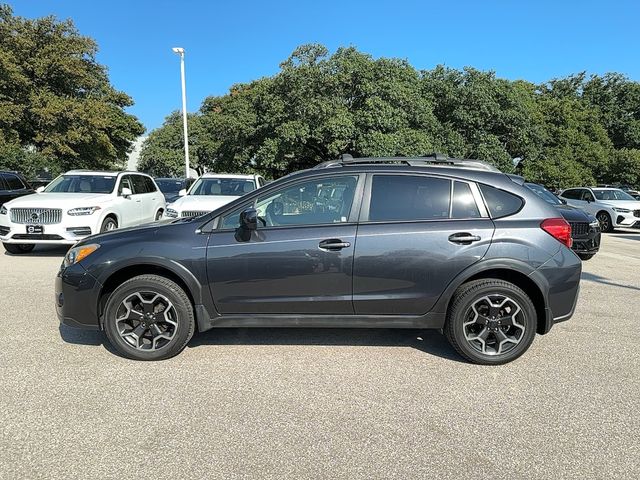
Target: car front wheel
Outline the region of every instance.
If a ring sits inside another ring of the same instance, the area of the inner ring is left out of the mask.
[[[112,217],[108,217],[103,220],[100,230],[100,233],[108,232],[117,229],[118,225],[116,220]]]
[[[497,279],[481,279],[462,285],[455,294],[445,324],[444,333],[456,351],[469,361],[479,364],[494,365],[507,363],[521,356],[530,346],[536,334],[537,319],[534,305],[524,291],[512,283]]]
[[[602,211],[604,212],[599,212],[596,217],[600,224],[601,230],[601,231],[609,233],[614,231],[612,230],[614,230],[612,222],[610,215],[606,212]]]
[[[194,333],[195,327],[195,320],[191,303],[183,289],[174,282],[164,277],[155,275],[141,275],[122,283],[109,297],[105,306],[104,329],[108,339],[115,349],[124,356],[136,360],[163,360],[174,356],[183,350]]]
[[[31,252],[35,246],[34,244],[17,244],[3,243],[4,248],[8,253],[17,255]]]

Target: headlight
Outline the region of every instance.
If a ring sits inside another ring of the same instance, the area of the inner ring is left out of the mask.
[[[167,208],[165,214],[168,217],[172,218],[176,218],[178,217],[178,213],[176,210],[169,208]]]
[[[600,224],[599,221],[596,220],[589,223],[589,227],[592,228],[600,228]]]
[[[7,214],[8,210],[7,209],[3,204],[0,208],[0,214],[4,215]]]
[[[74,264],[79,262],[97,250],[101,246],[98,244],[89,244],[71,248],[67,253],[64,259],[63,263],[66,268]]]
[[[613,210],[619,213],[629,213],[633,210],[622,208],[613,207]]]
[[[68,210],[67,214],[73,216],[90,215],[97,211],[101,209],[101,207],[97,206],[93,206],[95,207],[82,207],[74,208],[70,210]]]

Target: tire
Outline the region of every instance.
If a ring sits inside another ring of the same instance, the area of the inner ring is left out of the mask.
[[[531,300],[524,291],[512,283],[497,279],[480,279],[462,285],[455,293],[448,312],[444,330],[445,335],[453,347],[459,354],[472,363],[487,365],[498,365],[510,362],[521,356],[530,346],[535,336],[537,327],[537,318],[535,308]]]
[[[184,290],[174,282],[164,277],[155,275],[141,275],[122,283],[109,297],[105,305],[104,322],[104,330],[111,345],[123,356],[131,359],[148,361],[168,359],[178,354],[185,348],[195,331],[195,320],[192,305]],[[165,308],[159,309],[160,304]],[[152,308],[147,307],[151,304]]]
[[[103,221],[100,229],[100,233],[102,233],[114,230],[118,228],[118,224],[116,219],[110,216],[107,216]]]
[[[33,244],[17,244],[3,243],[4,248],[8,253],[16,255],[25,254],[30,252],[34,249],[35,245]]]
[[[577,253],[578,257],[583,261],[587,261],[591,259],[595,256],[595,253],[591,254],[579,253]]]
[[[602,211],[597,214],[596,218],[597,218],[600,224],[601,230],[603,232],[610,233],[614,231],[612,221],[610,216],[606,211]]]
[[[155,221],[158,221],[162,219],[163,214],[163,210],[158,210],[158,211],[155,216]]]

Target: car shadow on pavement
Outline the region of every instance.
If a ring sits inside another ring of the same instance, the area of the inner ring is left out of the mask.
[[[5,255],[15,257],[64,257],[71,246],[69,245],[36,245],[33,251],[28,253],[18,254],[11,254],[6,251],[4,253]]]
[[[443,335],[435,330],[397,329],[353,329],[345,328],[341,329],[305,328],[215,328],[202,333],[195,334],[188,346],[191,348],[206,345],[290,345],[313,346],[370,346],[411,347],[426,353],[450,360],[466,363],[449,344]]]
[[[104,333],[98,330],[86,330],[78,328],[74,328],[60,323],[59,328],[59,333],[64,342],[76,345],[97,346],[101,346],[111,353],[119,355],[117,351],[109,344]]]
[[[640,287],[638,287],[631,285],[627,285],[615,282],[608,279],[604,277],[598,275],[583,271],[581,277],[582,280],[598,283],[605,285],[623,288],[640,291]]]

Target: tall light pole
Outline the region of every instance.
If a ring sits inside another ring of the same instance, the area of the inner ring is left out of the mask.
[[[189,161],[188,138],[187,118],[186,103],[186,93],[185,70],[184,56],[185,50],[181,47],[172,47],[173,52],[180,56],[181,70],[182,99],[183,126],[184,132],[184,141],[185,163],[185,171],[186,173],[185,178],[189,178],[190,168]]]

